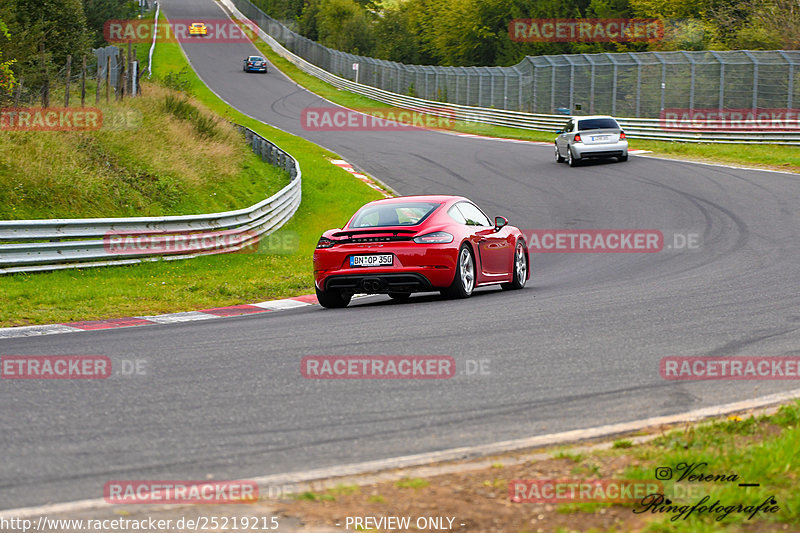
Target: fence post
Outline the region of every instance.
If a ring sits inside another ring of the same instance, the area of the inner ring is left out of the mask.
[[[132,42],[129,38],[128,42],[127,53],[127,59],[125,65],[126,78],[125,79],[126,83],[125,92],[131,96],[133,92],[133,84],[131,64],[132,58]]]
[[[660,113],[665,109],[665,100],[666,78],[666,62],[661,57],[657,55],[657,57],[661,60],[662,64],[661,90]]]
[[[49,107],[49,75],[47,71],[46,62],[45,46],[43,41],[40,46],[41,54],[41,70],[43,79],[43,83],[41,91],[41,104],[43,108]]]
[[[503,72],[504,80],[504,96],[503,109],[506,110],[508,109],[508,73]]]
[[[139,81],[142,74],[139,61],[137,57],[137,50],[135,49],[133,50],[132,71],[132,95],[135,96],[139,95],[141,93],[141,89]]]
[[[69,107],[70,88],[71,68],[72,56],[68,54],[67,58],[66,69],[65,97],[64,102],[64,107]]]
[[[569,98],[569,105],[570,113],[573,114],[574,104],[574,87],[575,69],[574,64],[570,61],[570,75]]]
[[[125,81],[127,73],[125,67],[124,57],[121,49],[117,55],[117,91],[116,100],[120,101],[124,98],[125,92],[125,87],[126,83]]]
[[[85,107],[86,82],[86,55],[83,55],[82,60],[81,83],[81,108]]]
[[[617,92],[618,72],[618,68],[616,63],[614,63],[613,71],[612,92],[612,108],[611,115],[616,115]]]
[[[637,76],[636,99],[636,104],[635,115],[640,118],[641,114],[641,88],[642,70],[642,66],[641,61],[632,53],[628,54],[636,61],[637,65]]]
[[[24,82],[24,77],[20,77],[20,79],[17,85],[15,98],[14,101],[14,107],[17,108],[19,107],[19,103],[23,86]]]
[[[110,55],[106,55],[105,88],[105,97],[106,103],[109,103],[110,93],[110,66],[111,64],[110,59]]]

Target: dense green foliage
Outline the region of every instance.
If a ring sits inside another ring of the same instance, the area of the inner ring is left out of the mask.
[[[46,81],[54,78],[64,66],[69,54],[76,60],[86,54],[91,61],[91,48],[105,45],[103,38],[103,26],[106,20],[135,18],[138,12],[136,0],[3,0],[0,4],[0,104],[8,99],[16,80],[23,79],[25,87],[39,89]]]
[[[796,0],[565,0],[399,0],[315,0],[251,0],[274,18],[284,21],[305,36],[327,46],[348,52],[407,63],[448,65],[513,65],[527,55],[658,50],[749,49],[797,49],[800,45],[800,10]],[[525,43],[513,41],[509,35],[509,21],[521,18],[657,18],[664,20],[665,38],[651,43],[595,42],[547,42]]]

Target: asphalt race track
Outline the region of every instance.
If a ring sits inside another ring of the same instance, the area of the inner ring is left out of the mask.
[[[486,443],[681,412],[798,388],[794,381],[665,381],[659,375],[659,361],[665,356],[800,356],[800,179],[793,175],[634,157],[626,163],[594,163],[572,169],[554,162],[551,148],[468,138],[433,132],[310,132],[300,127],[301,110],[331,105],[272,70],[268,75],[243,73],[241,59],[256,50],[249,44],[220,44],[198,41],[184,47],[195,69],[216,93],[243,112],[322,145],[404,194],[433,193],[460,194],[472,198],[491,215],[504,215],[519,228],[640,228],[699,235],[700,247],[692,251],[669,249],[653,254],[539,254],[533,258],[533,278],[524,291],[479,290],[470,300],[444,301],[437,295],[417,295],[404,305],[379,296],[356,301],[346,310],[326,310],[316,306],[274,313],[170,325],[0,340],[0,353],[27,355],[92,354],[146,362],[146,375],[82,381],[4,380],[0,385],[0,450],[0,510],[103,496],[103,484],[116,479],[237,479]],[[299,374],[303,355],[452,355],[460,374],[447,380],[307,380]],[[172,19],[213,19],[225,16],[213,0],[163,0],[162,6]],[[488,359],[490,374],[465,376],[466,360]]]

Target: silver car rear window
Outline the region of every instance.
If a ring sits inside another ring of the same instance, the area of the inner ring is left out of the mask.
[[[620,129],[619,125],[614,119],[608,118],[596,118],[592,119],[579,120],[578,131],[598,129]]]

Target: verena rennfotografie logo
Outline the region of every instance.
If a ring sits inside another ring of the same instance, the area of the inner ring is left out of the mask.
[[[531,253],[653,253],[661,251],[664,246],[664,237],[661,231],[640,229],[629,230],[613,229],[591,230],[557,229],[527,229],[522,231],[525,240]]]
[[[109,357],[96,355],[74,355],[40,356],[18,355],[5,355],[0,357],[0,376],[4,379],[104,379],[110,377],[112,370],[112,364]]]
[[[151,43],[154,37],[161,42],[195,42],[238,43],[251,42],[257,37],[257,26],[249,21],[243,23],[244,27],[229,19],[202,19],[159,21],[157,25],[151,20],[131,19],[133,20],[107,20],[104,24],[103,32],[104,38],[108,43]]]
[[[659,481],[643,480],[596,479],[592,480],[580,479],[528,479],[509,481],[509,499],[515,503],[579,503],[598,502],[631,503],[637,502],[651,494],[663,493],[663,486]]]
[[[800,131],[800,109],[781,108],[759,109],[677,108],[669,108],[661,111],[660,116],[661,129],[672,131],[706,131],[710,130],[735,131]]]
[[[369,108],[351,109],[339,107],[304,108],[301,113],[301,126],[307,131],[388,131],[426,129],[452,129],[456,123],[452,112],[444,109],[428,108],[406,109],[384,108]]]
[[[301,373],[305,378],[314,379],[443,379],[452,378],[456,373],[456,364],[453,356],[344,356],[331,355],[327,356],[306,356],[301,359]]]
[[[226,250],[233,252],[248,253],[255,253],[258,248],[259,237],[257,233],[250,231],[225,230],[217,231],[186,233],[174,233],[161,232],[147,233],[116,231],[106,233],[103,237],[104,248],[109,254],[132,255],[198,253]]]
[[[509,22],[509,33],[511,40],[521,42],[651,42],[660,40],[664,38],[664,23],[659,19],[646,19],[626,18],[604,19],[600,18],[588,19],[565,19],[552,18],[548,19],[514,19]]]
[[[99,130],[103,125],[103,114],[101,110],[96,108],[65,108],[50,107],[46,108],[6,108],[0,109],[0,130],[7,131],[88,131]]]
[[[660,362],[660,376],[666,380],[800,380],[800,357],[787,356],[783,357],[774,356],[770,357],[744,356],[690,356],[688,357],[664,357]]]
[[[207,481],[185,480],[111,480],[104,485],[104,500],[110,504],[222,504],[255,503],[259,498],[259,491],[257,483],[253,481]]]

